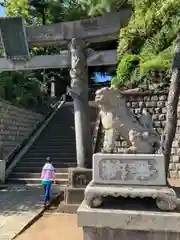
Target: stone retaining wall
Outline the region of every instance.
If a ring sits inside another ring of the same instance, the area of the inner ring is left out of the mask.
[[[2,100],[0,100],[0,143],[1,149],[2,149],[0,158],[3,159],[9,155],[13,150],[17,146],[21,144],[25,138],[27,138],[29,135],[33,130],[38,123],[43,120],[44,116],[31,111],[29,111],[25,109],[16,107],[9,103]]]
[[[144,108],[148,109],[152,116],[154,122],[154,126],[159,134],[161,135],[163,131],[165,125],[166,115],[166,105],[167,101],[168,93],[160,92],[157,94],[150,93],[144,92],[132,93],[134,92],[129,92],[127,93],[123,93],[127,101],[127,104],[131,109],[134,114],[138,114],[140,111],[141,107]],[[177,126],[175,138],[173,144],[172,151],[172,155],[171,162],[169,168],[170,177],[173,178],[180,178],[180,103],[179,101],[178,108],[178,113]],[[116,147],[114,151],[115,152],[119,152],[122,148],[126,148],[128,146],[126,142],[122,139],[117,139],[116,143]],[[101,141],[99,149],[101,150],[103,141],[103,137],[104,135],[102,130],[101,135]]]

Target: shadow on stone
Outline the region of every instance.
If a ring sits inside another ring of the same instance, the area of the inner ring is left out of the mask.
[[[180,187],[176,187],[172,186],[172,187],[176,193],[177,194],[177,198],[180,198]]]
[[[107,197],[103,199],[103,205],[99,208],[104,209],[110,209],[127,210],[146,211],[154,211],[159,212],[163,212],[165,211],[161,211],[156,205],[156,200],[151,198],[144,198],[142,199],[138,197],[133,199],[129,197],[125,198],[120,197],[116,198],[111,197]],[[173,211],[177,213],[177,209]]]

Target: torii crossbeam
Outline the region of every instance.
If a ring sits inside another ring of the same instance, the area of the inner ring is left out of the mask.
[[[70,66],[70,58],[67,50],[56,55],[30,56],[29,47],[34,46],[40,46],[56,44],[69,44],[72,38],[75,38],[83,40],[88,43],[106,41],[110,39],[115,39],[118,37],[120,28],[126,26],[128,22],[131,13],[130,9],[123,9],[122,11],[114,13],[109,13],[101,17],[96,17],[82,20],[53,24],[37,27],[31,27],[25,28],[22,17],[10,17],[0,18],[0,22],[1,44],[4,49],[5,57],[0,59],[0,70],[5,71],[40,69],[53,68],[66,68]],[[110,50],[108,51],[102,51],[98,52],[94,51],[87,51],[87,66],[116,65],[116,54],[115,50]]]

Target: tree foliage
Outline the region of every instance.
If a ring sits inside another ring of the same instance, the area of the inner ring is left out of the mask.
[[[87,8],[89,16],[93,16],[102,15],[108,12],[116,10],[116,11],[123,8],[128,6],[131,5],[131,1],[125,0],[78,0],[78,1],[86,11]]]
[[[117,51],[119,64],[118,68],[119,70],[123,64],[125,56],[127,59],[127,55],[131,56],[132,54],[137,56],[140,60],[138,65],[134,68],[129,70],[128,76],[126,80],[123,79],[124,85],[127,85],[132,82],[137,84],[146,82],[150,84],[152,80],[152,75],[154,71],[164,72],[164,81],[169,81],[169,77],[171,70],[171,65],[174,49],[174,42],[177,33],[180,29],[180,0],[135,0],[134,10],[130,21],[127,27],[121,30],[119,39],[119,43]],[[122,83],[122,75],[118,69],[115,79],[116,79],[116,82]],[[120,83],[119,86],[123,86]]]
[[[133,13],[128,26],[120,31],[119,42],[117,51],[118,59],[118,65],[116,75],[113,79],[112,84],[120,88],[126,86],[133,85],[135,86],[142,83],[151,84],[158,71],[162,77],[156,79],[163,80],[168,83],[171,72],[171,65],[174,49],[174,40],[178,31],[180,30],[180,0],[135,0],[131,1],[117,0],[113,0],[109,1],[105,0],[78,0],[84,8],[89,8],[89,15],[100,15],[113,10],[119,10],[120,8],[127,7],[131,4],[133,9]],[[138,59],[134,65],[132,59]]]
[[[35,26],[54,23],[65,21],[75,20],[87,17],[86,11],[82,9],[81,5],[75,0],[9,0],[4,3],[5,11],[7,16],[21,16],[24,18],[26,26]],[[45,95],[42,91],[42,87],[44,84],[48,84],[48,77],[44,77],[50,73],[48,72],[53,72],[57,76],[60,72],[64,74],[64,78],[67,79],[66,72],[57,70],[42,70],[27,72],[17,71],[19,72],[0,72],[0,97],[10,101],[14,103],[19,104],[26,106],[30,106],[34,105],[43,99]],[[30,49],[31,53],[34,55],[52,54],[56,54],[60,52],[60,47],[52,47],[50,46],[45,48],[41,47]]]
[[[4,72],[0,73],[0,91],[1,97],[12,102],[16,104],[30,107],[31,106],[36,106],[37,102],[42,100],[41,83],[42,82],[36,81],[32,81],[31,77],[29,76],[30,72]]]
[[[139,59],[138,56],[134,55],[125,55],[121,61],[118,66],[117,71],[118,78],[116,77],[115,76],[112,80],[112,85],[116,87],[116,88],[120,88],[123,87],[126,82],[126,79],[131,79],[131,76],[136,67],[139,63]]]
[[[26,24],[41,25],[65,21],[75,20],[87,17],[86,10],[83,10],[81,4],[80,4],[75,0],[8,0],[6,4],[5,3],[6,11],[6,15],[9,16],[19,16],[17,15],[23,16],[26,22]]]

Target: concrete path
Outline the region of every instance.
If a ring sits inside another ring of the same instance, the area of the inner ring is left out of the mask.
[[[37,185],[35,186],[20,185],[8,186],[4,189],[0,187],[0,240],[11,240],[15,236],[33,219],[43,210],[43,203],[42,201],[43,197],[43,191],[42,186]],[[60,192],[59,185],[54,185],[52,191],[53,197],[57,196]]]
[[[39,220],[28,229],[22,235],[18,236],[16,240],[68,240],[83,240],[83,233],[82,228],[78,227],[77,224],[77,216],[72,214],[71,215],[65,214],[60,214],[56,215],[52,214],[47,214],[45,213]]]

